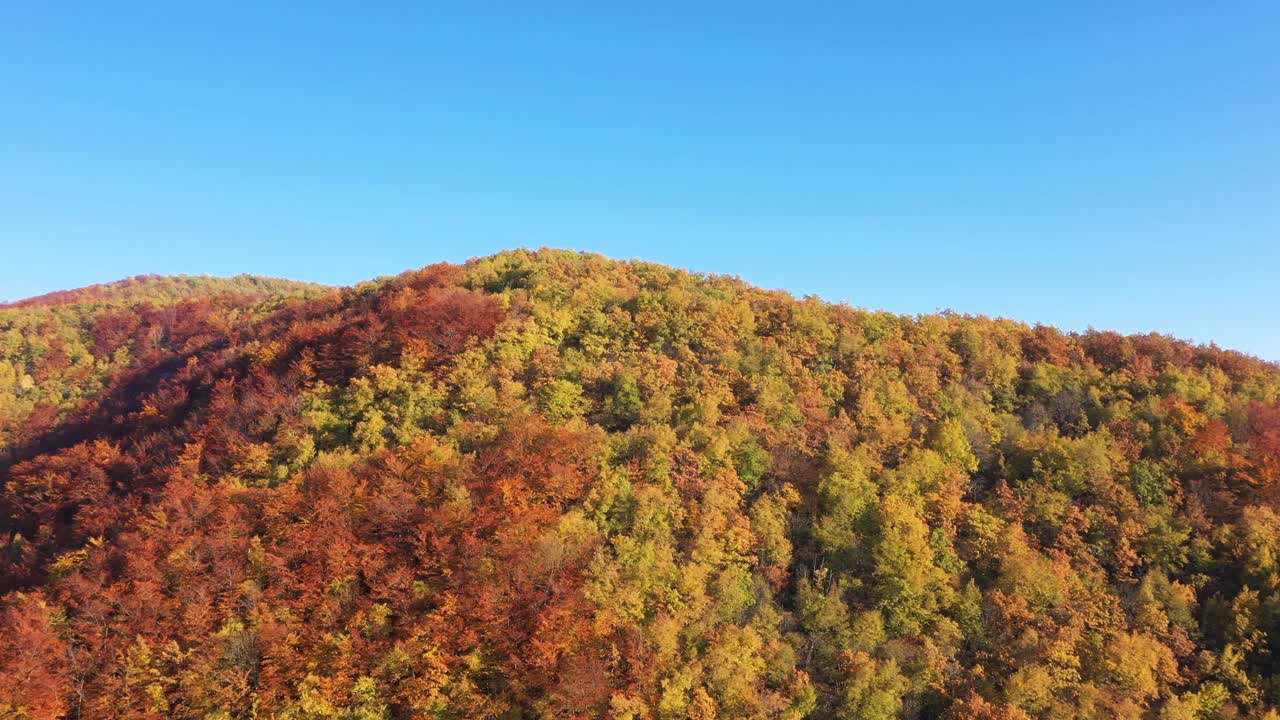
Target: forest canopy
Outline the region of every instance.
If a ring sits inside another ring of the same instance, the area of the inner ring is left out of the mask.
[[[739,280],[567,251],[513,251],[338,289],[254,278],[141,278],[0,307],[0,718],[585,718],[710,720],[714,718],[1197,719],[1275,716],[1280,702],[1280,367],[1245,355],[1153,334],[1079,333],[952,313],[906,317],[755,288]]]

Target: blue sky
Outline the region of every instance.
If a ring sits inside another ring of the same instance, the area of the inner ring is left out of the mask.
[[[571,247],[741,276],[758,284],[906,314],[951,309],[1064,326],[1164,332],[1280,360],[1280,6],[1273,2],[872,3],[327,3],[70,3],[21,0],[6,6],[0,28],[0,300],[144,273],[256,273],[340,284],[518,246]]]

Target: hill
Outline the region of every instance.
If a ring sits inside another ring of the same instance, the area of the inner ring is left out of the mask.
[[[0,715],[16,717],[347,718],[1271,718],[1280,699],[1280,367],[1239,354],[1153,335],[1071,334],[989,318],[868,312],[661,266],[544,249],[438,265],[339,291],[274,286],[259,293],[195,292],[161,302],[43,303],[0,310],[10,384],[0,386],[11,419],[0,465]]]
[[[281,302],[327,294],[333,289],[309,283],[241,275],[232,278],[139,276],[117,282],[58,292],[0,305],[0,459],[10,452],[14,443],[28,442],[47,433],[72,409],[104,391],[104,382],[129,368],[144,367],[181,350],[193,328],[202,325],[243,323],[274,310]]]
[[[7,303],[0,303],[0,310],[29,307],[73,304],[93,306],[141,304],[165,305],[186,299],[225,295],[248,296],[277,296],[318,290],[325,287],[311,283],[241,274],[227,278],[180,275],[175,276],[141,275],[114,282],[94,285],[67,291],[58,291]]]

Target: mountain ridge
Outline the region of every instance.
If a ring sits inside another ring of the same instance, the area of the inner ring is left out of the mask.
[[[66,290],[58,290],[0,303],[0,309],[56,305],[87,302],[128,302],[132,299],[167,302],[194,297],[224,294],[248,294],[277,295],[309,290],[314,291],[331,287],[317,283],[241,273],[233,276],[192,275],[184,274],[169,275],[153,274],[138,275]]]
[[[186,294],[174,293],[176,300],[208,295],[257,293],[270,296],[309,291],[318,292],[347,289],[386,281],[396,275],[378,276],[346,286],[249,273],[239,273],[234,275],[172,274],[149,273],[68,289],[56,290],[7,301],[0,301],[0,310],[40,305],[67,304],[95,300],[127,302],[132,292],[144,293],[149,285],[189,286]],[[1056,325],[1009,316],[967,312],[953,308],[941,308],[933,312],[906,313],[829,299],[819,294],[799,294],[783,288],[772,288],[752,283],[738,274],[683,270],[695,276],[728,278],[765,291],[784,293],[796,300],[813,299],[832,305],[847,305],[860,312],[889,313],[905,318],[917,318],[935,315],[956,315],[960,317],[1014,322],[1028,327],[1045,326],[1074,337],[1094,333],[1116,333],[1130,338],[1154,337],[1207,349],[1235,353],[1280,366],[1280,361],[1267,359],[1248,351],[1220,345],[1214,340],[1195,340],[1156,330],[1127,332],[1091,326],[1084,330],[1065,330]],[[494,255],[471,258],[467,263],[518,252],[566,252],[598,257],[612,262],[663,265],[659,262],[635,259],[623,259],[588,251],[562,250],[550,247],[543,247],[536,250],[525,248],[500,252]],[[200,287],[201,283],[210,283],[208,288]]]

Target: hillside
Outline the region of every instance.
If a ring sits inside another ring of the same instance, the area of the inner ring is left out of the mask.
[[[228,278],[185,276],[140,276],[116,282],[49,294],[0,305],[0,458],[5,458],[15,443],[29,442],[46,434],[71,410],[104,391],[104,382],[130,368],[145,367],[182,350],[198,327],[240,324],[273,311],[281,302],[327,294],[333,289],[308,283],[244,275]]]
[[[1280,679],[1280,366],[1155,335],[1075,334],[988,318],[867,312],[656,265],[546,250],[516,251],[336,290],[245,281],[141,297],[98,290],[0,310],[0,717],[33,718],[956,718],[1276,718]]]

